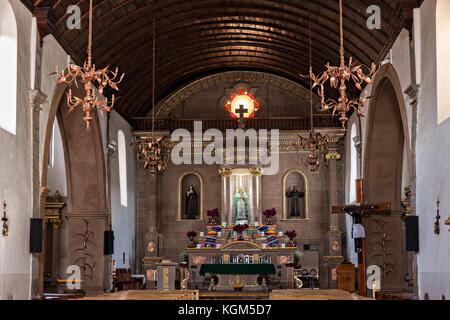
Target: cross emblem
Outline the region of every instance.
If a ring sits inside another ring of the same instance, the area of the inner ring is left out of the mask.
[[[248,112],[248,109],[245,108],[244,105],[240,105],[239,108],[237,108],[235,109],[235,113],[239,114],[239,119],[243,119],[245,114]]]
[[[239,124],[240,128],[243,128],[244,126],[244,118],[245,114],[249,111],[248,109],[243,106],[245,105],[240,105],[238,109],[237,107],[235,110],[235,113],[239,114]]]

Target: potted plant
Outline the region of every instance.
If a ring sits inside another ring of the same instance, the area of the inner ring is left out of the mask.
[[[294,240],[297,235],[295,230],[291,230],[293,231],[286,231],[285,234],[289,239],[288,244],[287,242],[287,247],[296,247],[296,245]]]
[[[268,209],[263,212],[263,214],[266,218],[266,224],[268,225],[272,225],[272,218],[276,215],[276,211],[275,208],[271,208],[273,209]]]
[[[188,233],[186,234],[189,239],[190,242],[189,243],[188,247],[191,248],[195,248],[196,246],[196,240],[197,232],[193,231],[188,231],[190,232],[186,232]]]
[[[244,231],[249,228],[249,225],[247,224],[238,224],[233,227],[233,231],[235,231],[238,235],[238,241],[242,241],[245,240],[243,234]]]
[[[216,225],[217,223],[218,218],[220,217],[220,213],[218,208],[214,208],[216,209],[208,210],[207,211],[207,215],[210,219],[211,226],[212,225]]]

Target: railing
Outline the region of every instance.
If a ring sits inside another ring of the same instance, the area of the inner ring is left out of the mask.
[[[160,131],[168,131],[172,132],[177,129],[185,129],[189,131],[194,131],[194,121],[202,121],[202,130],[215,129],[223,131],[227,129],[238,129],[238,124],[237,120],[231,119],[181,119],[155,118],[155,130]],[[289,131],[292,130],[308,130],[310,127],[310,117],[299,117],[297,118],[288,117],[284,118],[265,118],[245,119],[245,128],[249,129],[250,128],[258,130],[261,129],[276,129]],[[314,126],[318,128],[341,128],[341,123],[337,117],[333,117],[329,115],[314,116]],[[136,131],[150,131],[152,128],[152,118],[148,117],[133,118],[133,129]]]

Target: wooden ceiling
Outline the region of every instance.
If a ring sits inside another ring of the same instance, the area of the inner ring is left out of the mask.
[[[325,62],[338,63],[339,33],[338,0],[138,0],[94,0],[94,61],[98,67],[116,66],[127,75],[121,85],[116,108],[128,121],[137,116],[144,116],[151,110],[152,50],[152,20],[156,19],[157,38],[156,43],[156,97],[157,101],[194,80],[220,71],[233,70],[257,70],[280,75],[309,87],[309,83],[297,75],[308,73],[308,14],[312,14],[314,69],[316,73],[323,70]],[[385,56],[402,28],[411,23],[412,9],[420,5],[423,0],[344,0],[344,14],[346,54],[363,63],[380,62]],[[77,63],[82,63],[86,57],[88,13],[89,0],[21,0],[36,16],[41,36],[52,34]],[[74,4],[80,5],[82,14],[82,30],[67,30],[67,7]],[[369,30],[366,25],[368,7],[375,4],[381,8],[382,18],[382,30]]]

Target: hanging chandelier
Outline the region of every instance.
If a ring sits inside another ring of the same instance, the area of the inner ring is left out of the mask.
[[[82,67],[73,64],[69,64],[66,69],[60,73],[58,83],[62,83],[71,84],[73,81],[78,88],[78,81],[84,86],[85,96],[81,98],[73,95],[71,88],[66,94],[69,111],[73,111],[77,107],[81,107],[84,113],[83,119],[86,123],[88,131],[90,129],[90,125],[93,120],[93,113],[95,109],[103,110],[110,112],[113,107],[115,102],[115,97],[113,93],[111,100],[104,96],[104,91],[108,86],[114,90],[118,91],[118,84],[122,81],[124,74],[118,78],[119,73],[117,67],[115,71],[109,70],[109,67],[97,70],[95,66],[92,62],[92,44],[93,22],[93,0],[90,0],[89,13],[89,33],[87,55],[87,59]],[[96,86],[98,90],[98,94],[94,92]]]
[[[137,149],[137,160],[144,164],[144,168],[149,170],[150,173],[153,177],[157,172],[161,172],[166,169],[168,161],[168,150],[170,147],[170,141],[165,137],[155,137],[155,87],[156,79],[155,75],[156,69],[156,61],[155,57],[156,53],[155,20],[154,19],[153,24],[153,61],[152,66],[153,70],[152,75],[152,129],[151,136],[138,139],[134,142]]]
[[[313,94],[313,83],[311,77],[308,77],[310,82],[309,98],[310,106],[310,120],[311,126],[308,137],[299,136],[300,140],[298,143],[299,147],[299,150],[307,152],[306,159],[302,159],[303,166],[309,169],[312,174],[314,174],[319,171],[322,162],[326,165],[325,157],[328,151],[328,136],[324,136],[320,133],[315,131],[314,126]],[[311,19],[309,15],[309,53],[310,75],[312,72],[312,48],[311,25]]]
[[[153,176],[158,172],[161,172],[165,170],[167,166],[168,158],[167,153],[164,151],[167,147],[167,140],[163,137],[157,137],[152,136],[138,139],[134,143],[137,149],[137,161],[143,163],[145,169],[149,169],[150,174]]]
[[[372,63],[371,67],[361,64],[354,64],[352,58],[349,59],[348,65],[346,65],[344,50],[343,19],[343,9],[342,0],[339,0],[340,18],[340,67],[332,66],[327,62],[326,70],[317,76],[310,72],[310,76],[314,83],[313,88],[319,86],[318,93],[321,100],[322,111],[332,110],[333,115],[338,114],[344,128],[347,121],[348,121],[347,114],[351,109],[356,110],[358,116],[364,116],[364,104],[368,98],[364,93],[359,98],[351,99],[348,96],[346,83],[352,80],[356,88],[362,91],[364,83],[371,84],[378,69],[375,63]],[[328,80],[331,88],[339,90],[339,96],[338,100],[330,99],[325,97],[324,86]]]

